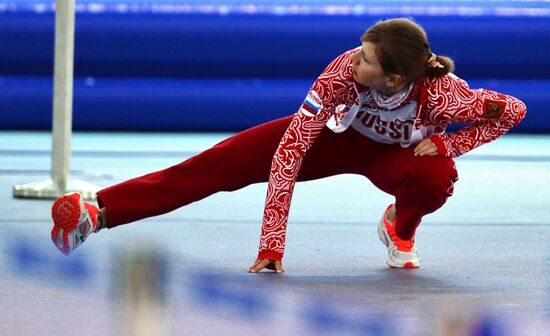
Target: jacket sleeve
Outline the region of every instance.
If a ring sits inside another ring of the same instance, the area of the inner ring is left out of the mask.
[[[439,154],[448,157],[457,157],[481,145],[496,139],[518,124],[524,117],[526,113],[526,105],[517,98],[485,89],[470,90],[466,82],[451,74],[441,78],[435,79],[428,85],[428,97],[427,108],[431,110],[430,117],[433,124],[446,125],[452,123],[468,125],[454,133],[435,134],[431,136],[432,141],[437,145]]]
[[[339,90],[346,86],[343,79],[343,74],[349,62],[352,52],[350,51],[341,55],[330,64],[314,83],[302,105],[294,116],[288,128],[283,136],[275,153],[272,162],[264,211],[258,258],[265,258],[275,260],[281,260],[284,253],[286,234],[286,227],[294,188],[303,158],[325,126],[328,120],[334,113]]]

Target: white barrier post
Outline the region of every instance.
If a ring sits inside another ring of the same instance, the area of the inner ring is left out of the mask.
[[[74,51],[75,9],[75,0],[56,0],[55,54],[54,73],[54,91],[51,168],[51,179],[33,182],[21,185],[15,185],[13,191],[14,197],[21,198],[56,198],[68,192],[75,191],[79,192],[87,199],[93,199],[99,187],[83,181],[70,179],[70,156],[72,124],[73,79]]]

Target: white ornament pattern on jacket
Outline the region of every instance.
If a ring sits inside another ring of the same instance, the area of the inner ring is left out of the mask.
[[[420,119],[423,124],[431,124],[439,126],[443,129],[449,124],[470,124],[452,134],[439,134],[434,136],[439,138],[445,146],[445,157],[457,157],[481,145],[494,140],[504,134],[516,125],[525,117],[526,107],[523,102],[514,97],[484,89],[471,90],[465,81],[453,75],[448,75],[440,78],[425,79],[424,85],[427,89],[427,102],[421,113]],[[503,102],[504,108],[498,118],[488,117],[483,107],[486,100]]]

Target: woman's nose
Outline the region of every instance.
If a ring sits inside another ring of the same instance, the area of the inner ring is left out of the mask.
[[[352,61],[354,64],[358,64],[359,60],[359,53],[356,53],[352,55]]]

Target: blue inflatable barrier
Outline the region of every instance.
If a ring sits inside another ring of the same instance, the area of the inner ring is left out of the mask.
[[[367,27],[384,17],[376,16],[287,16],[249,15],[220,16],[216,15],[132,14],[91,14],[83,13],[76,16],[75,55],[75,76],[158,77],[195,77],[206,78],[247,77],[291,77],[295,78],[312,77],[321,72],[336,55],[360,45],[360,37]],[[456,62],[458,75],[467,78],[550,78],[550,60],[547,56],[549,48],[547,38],[550,34],[550,17],[490,17],[416,16],[415,20],[425,27],[434,50],[438,54],[451,56]],[[53,68],[54,14],[0,14],[0,75],[51,75]]]
[[[296,112],[314,80],[282,79],[212,79],[208,80],[170,79],[87,78],[75,80],[73,122],[74,128],[79,130],[198,131],[236,131]],[[43,129],[51,127],[53,81],[49,78],[25,78],[9,77],[0,80],[0,129]],[[468,82],[472,88],[483,87],[522,98],[528,106],[528,117],[513,131],[518,132],[546,132],[550,126],[550,120],[547,113],[543,113],[550,99],[550,80],[476,80]]]
[[[365,5],[362,1],[347,1],[345,6],[338,1],[320,0],[314,5],[307,1],[211,1],[208,6],[197,0],[183,1],[81,0],[76,4],[74,128],[78,130],[103,130],[236,131],[277,117],[294,113],[314,79],[335,56],[360,44],[359,39],[364,30],[378,20],[398,16],[411,16],[427,30],[434,53],[451,56],[456,62],[456,74],[470,82],[472,87],[485,87],[513,95],[528,103],[528,115],[516,132],[548,132],[550,124],[545,108],[550,102],[550,59],[547,55],[550,50],[550,7],[546,2],[416,1],[382,1]],[[51,123],[54,22],[53,4],[32,0],[0,1],[0,129],[50,129]]]

